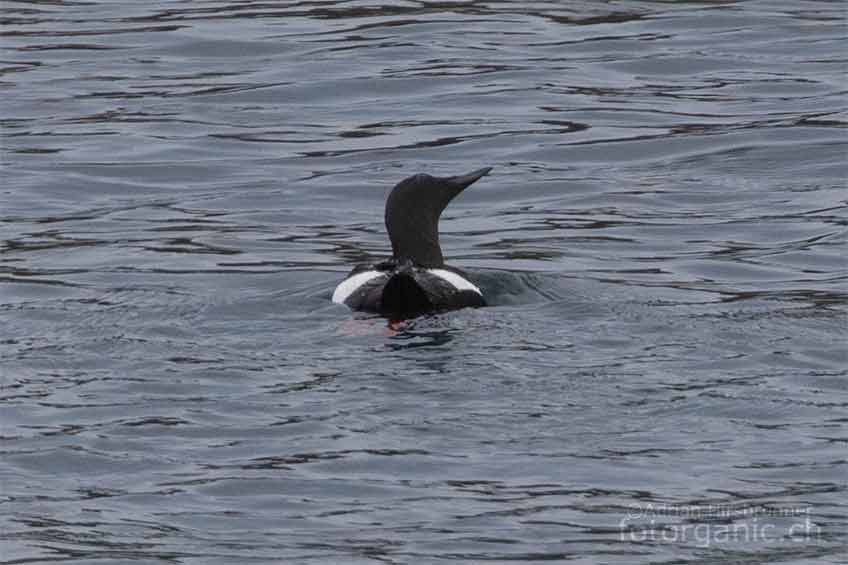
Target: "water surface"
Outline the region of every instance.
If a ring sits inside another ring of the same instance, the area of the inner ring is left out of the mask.
[[[3,455],[0,461],[1,563],[584,563],[839,563],[845,560],[848,396],[846,384],[846,11],[839,1],[588,2],[127,1],[4,2],[0,69],[3,169],[0,191],[0,283]],[[495,170],[454,202],[442,218],[442,245],[450,263],[468,270],[494,305],[413,320],[397,328],[330,303],[330,292],[355,263],[381,259],[390,251],[382,223],[382,203],[393,184],[412,173],[459,174],[486,166]]]

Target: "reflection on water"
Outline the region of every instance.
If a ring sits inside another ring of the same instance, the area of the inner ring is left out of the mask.
[[[343,563],[531,562],[650,563],[687,560],[838,562],[846,540],[845,472],[846,136],[844,7],[834,2],[402,2],[178,2],[12,2],[3,8],[3,181],[0,190],[0,296],[3,418],[0,496],[4,562]],[[413,173],[451,174],[492,165],[487,182],[463,193],[442,218],[442,245],[450,262],[467,270],[493,305],[398,323],[353,314],[329,300],[331,290],[355,263],[383,259],[390,250],[382,224],[382,204],[391,185]]]

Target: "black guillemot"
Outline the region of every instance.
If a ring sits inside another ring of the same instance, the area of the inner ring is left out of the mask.
[[[403,180],[394,187],[386,201],[385,212],[385,223],[392,246],[393,258],[376,264],[357,266],[337,287],[332,296],[333,302],[347,305],[350,309],[377,313],[394,318],[407,318],[431,312],[486,305],[482,292],[459,270],[445,265],[439,242],[438,225],[439,217],[450,201],[466,188],[490,172],[491,168],[484,168],[465,175],[449,177],[436,177],[420,173]]]

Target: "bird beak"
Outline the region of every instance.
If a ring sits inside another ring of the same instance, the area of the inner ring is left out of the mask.
[[[444,178],[443,180],[455,190],[458,192],[466,188],[487,174],[492,170],[492,167],[486,167],[464,175]]]

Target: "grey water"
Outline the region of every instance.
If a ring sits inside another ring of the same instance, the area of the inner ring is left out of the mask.
[[[848,400],[846,219],[848,50],[845,3],[824,1],[457,1],[30,0],[2,2],[0,238],[0,563],[122,564],[761,563],[846,563],[848,552]],[[442,245],[449,264],[465,269],[489,297],[490,306],[422,317],[396,324],[330,303],[331,290],[356,264],[388,257],[382,205],[393,184],[416,172],[452,176],[490,165],[494,170],[453,202],[441,220]]]

